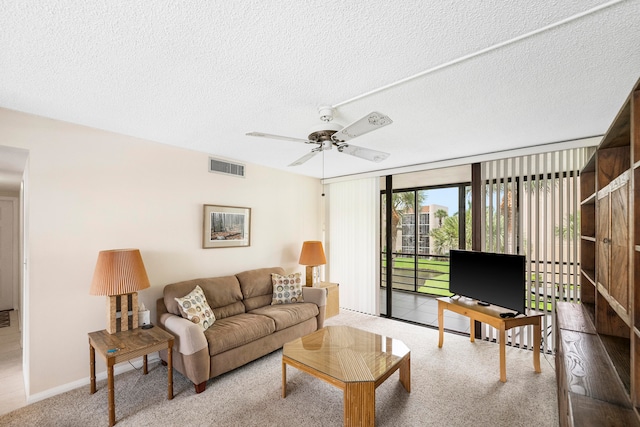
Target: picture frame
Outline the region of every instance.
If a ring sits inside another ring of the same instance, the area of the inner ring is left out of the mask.
[[[205,204],[203,207],[203,249],[216,248],[243,247],[250,247],[250,238],[251,208],[230,206],[212,205]]]

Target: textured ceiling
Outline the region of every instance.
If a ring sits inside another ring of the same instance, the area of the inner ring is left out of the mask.
[[[315,177],[323,176],[321,155],[298,167],[286,167],[313,147],[305,144],[245,136],[250,130],[305,139],[319,119],[317,109],[323,105],[337,106],[335,121],[345,125],[374,110],[388,114],[395,123],[351,141],[356,145],[392,153],[383,163],[374,163],[333,151],[325,153],[324,177],[333,177],[604,134],[640,74],[640,0],[612,1],[581,0],[489,1],[446,0],[292,1],[133,1],[45,0],[34,2],[0,0],[0,106],[209,153],[215,156],[273,167]],[[420,76],[400,84],[393,84],[416,75]]]

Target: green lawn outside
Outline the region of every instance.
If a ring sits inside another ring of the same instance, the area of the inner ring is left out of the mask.
[[[546,299],[546,301],[536,300],[535,296],[532,294],[530,299],[527,304],[527,307],[534,309],[534,310],[552,312],[552,304],[549,298]],[[575,294],[576,285],[569,284],[571,285],[564,285],[567,286],[570,294]],[[556,296],[556,301],[561,301],[560,295]],[[556,289],[559,287],[559,284],[555,283]],[[534,284],[531,288],[533,289]]]
[[[425,280],[425,285],[418,288],[418,292],[441,296],[450,296],[454,295],[449,291],[449,274],[447,273],[436,277],[432,279]]]
[[[448,290],[449,282],[449,262],[427,259],[418,259],[418,267],[420,270],[432,272],[441,272],[442,274],[430,279],[426,279],[424,285],[418,288],[418,292],[428,294],[440,296],[449,296],[454,295]],[[411,270],[415,268],[414,258],[395,258],[393,267],[407,269]]]
[[[448,272],[449,268],[449,261],[441,261],[426,259],[418,259],[418,269],[422,270],[439,271],[444,272]],[[414,258],[408,257],[403,257],[399,258],[395,258],[393,264],[395,268],[410,269],[410,270],[414,269],[415,263]],[[386,260],[382,260],[382,266],[386,268]]]

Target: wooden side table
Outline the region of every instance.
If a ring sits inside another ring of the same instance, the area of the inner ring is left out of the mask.
[[[173,393],[172,347],[174,343],[174,337],[170,334],[157,326],[150,329],[143,329],[139,328],[110,334],[105,330],[88,333],[90,352],[90,366],[91,394],[96,393],[95,358],[96,349],[103,358],[107,366],[108,386],[109,426],[115,425],[114,372],[113,368],[115,364],[143,356],[143,374],[148,374],[147,361],[147,354],[168,348],[167,364],[168,370],[168,400],[173,399]]]
[[[325,309],[325,319],[339,314],[339,283],[324,282],[320,282],[319,287],[327,289],[327,301]]]
[[[533,345],[533,363],[535,372],[541,373],[540,360],[541,330],[542,314],[533,312],[527,316],[510,317],[504,318],[499,315],[510,311],[493,305],[489,306],[484,306],[478,305],[476,301],[461,298],[439,297],[438,300],[439,349],[443,346],[444,330],[444,309],[449,310],[470,318],[470,341],[475,342],[475,331],[474,322],[477,321],[488,324],[499,331],[500,382],[506,382],[506,331],[511,328],[532,325],[534,334]]]

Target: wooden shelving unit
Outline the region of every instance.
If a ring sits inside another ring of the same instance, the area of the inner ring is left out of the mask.
[[[581,206],[580,228],[581,242],[581,298],[583,303],[590,304],[592,307],[590,311],[591,316],[595,317],[595,291],[596,287],[595,266],[596,231],[595,226],[596,184],[596,161],[594,155],[581,171],[580,178]]]
[[[561,303],[557,305],[557,357],[558,395],[561,425],[578,425],[586,420],[595,425],[609,425],[613,419],[621,425],[640,425],[640,227],[634,227],[640,220],[640,80],[634,88],[590,160],[581,171],[581,304]]]

